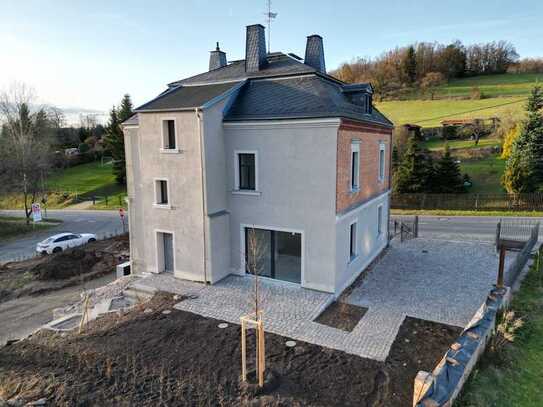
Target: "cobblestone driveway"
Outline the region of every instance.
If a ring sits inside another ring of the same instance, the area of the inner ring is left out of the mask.
[[[491,244],[475,242],[448,242],[435,240],[415,239],[402,244],[393,243],[389,251],[365,278],[360,286],[354,289],[345,301],[349,303],[367,307],[368,311],[351,333],[320,324],[313,321],[331,300],[333,295],[301,288],[297,285],[261,279],[261,306],[264,311],[266,331],[369,358],[384,361],[388,355],[391,346],[406,315],[463,327],[471,318],[483,301],[494,281],[497,265],[497,256]],[[214,285],[206,286],[201,284],[178,279],[166,274],[159,274],[140,279],[137,284],[161,290],[194,296],[193,298],[180,302],[175,308],[239,325],[239,317],[250,312],[254,279],[250,277],[230,276]]]

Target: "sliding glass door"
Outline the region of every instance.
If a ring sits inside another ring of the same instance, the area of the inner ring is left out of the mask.
[[[246,261],[247,267],[246,272],[280,280],[297,283],[301,283],[301,234],[297,233],[251,228],[245,228],[245,235]]]

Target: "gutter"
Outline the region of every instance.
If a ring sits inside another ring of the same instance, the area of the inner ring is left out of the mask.
[[[201,172],[202,194],[202,210],[203,232],[203,262],[204,280],[204,284],[207,285],[208,284],[207,271],[207,246],[206,223],[206,215],[205,211],[206,205],[206,193],[205,188],[206,188],[204,168],[205,170],[205,158],[203,138],[202,115],[202,108],[195,108],[194,110],[197,117],[200,148],[201,158]]]

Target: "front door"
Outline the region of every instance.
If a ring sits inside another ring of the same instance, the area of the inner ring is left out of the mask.
[[[251,228],[245,228],[245,235],[246,261],[246,272],[252,274],[295,283],[301,283],[301,234],[297,233]]]
[[[173,273],[174,268],[173,259],[173,238],[172,234],[168,233],[162,233],[163,239],[164,267],[164,271],[169,273]]]

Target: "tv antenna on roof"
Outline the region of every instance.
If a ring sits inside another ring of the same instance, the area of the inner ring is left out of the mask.
[[[267,0],[267,6],[268,10],[264,15],[266,16],[268,31],[268,53],[270,53],[271,45],[271,26],[272,20],[276,18],[278,13],[274,12],[271,11],[271,0]]]

